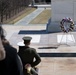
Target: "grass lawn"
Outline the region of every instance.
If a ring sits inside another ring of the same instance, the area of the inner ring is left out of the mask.
[[[9,24],[13,24],[20,20],[21,19],[29,14],[35,10],[37,9],[35,8],[26,8],[26,9],[15,16],[11,19],[6,22]]]
[[[51,9],[46,9],[41,13],[34,19],[29,23],[31,24],[45,24],[49,21],[48,20],[51,16]]]

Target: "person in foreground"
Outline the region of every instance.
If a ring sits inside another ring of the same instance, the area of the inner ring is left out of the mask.
[[[23,71],[24,75],[38,75],[38,73],[39,72],[35,71],[35,67],[41,62],[41,59],[39,55],[36,51],[36,49],[29,47],[31,39],[32,39],[32,37],[26,36],[22,38],[24,41],[25,46],[24,46],[20,48],[19,47],[19,52],[18,53],[22,61],[23,67]],[[37,68],[36,67],[36,69],[37,69]]]
[[[13,47],[12,47],[5,37],[4,32],[4,28],[3,30],[2,26],[0,26],[0,75],[23,75],[22,72],[21,65],[20,61],[18,57],[17,50]]]

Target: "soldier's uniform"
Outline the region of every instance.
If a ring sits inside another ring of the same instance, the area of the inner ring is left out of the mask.
[[[23,64],[23,69],[24,75],[29,75],[27,72],[27,71],[24,67],[26,64],[30,64],[32,68],[33,67],[34,67],[40,63],[41,59],[39,55],[36,51],[36,49],[32,48],[31,49],[28,45],[27,47],[25,43],[25,46],[24,46],[20,48],[18,53],[21,59]],[[23,37],[24,43],[27,42],[31,42],[29,41],[33,38],[29,37]],[[34,59],[35,57],[35,61]]]

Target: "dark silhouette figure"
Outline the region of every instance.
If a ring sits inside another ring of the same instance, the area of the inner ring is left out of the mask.
[[[2,53],[4,54],[0,54],[4,57],[2,58],[4,59],[0,60],[0,75],[24,75],[22,74],[21,63],[18,57],[17,50],[10,45],[10,44],[5,37],[3,28],[2,27],[1,25],[0,27],[0,46],[1,44],[0,50],[2,48],[4,52]]]
[[[35,66],[37,66],[41,61],[41,59],[39,55],[36,51],[36,49],[29,47],[31,39],[33,38],[27,36],[25,37],[23,37],[24,42],[25,46],[21,47],[19,47],[19,52],[18,53],[22,61],[23,65],[23,69],[24,75],[30,75],[30,74],[34,75],[38,75],[38,73],[34,70]],[[35,60],[34,61],[34,59],[35,59]],[[36,67],[36,69],[37,69],[37,68]]]

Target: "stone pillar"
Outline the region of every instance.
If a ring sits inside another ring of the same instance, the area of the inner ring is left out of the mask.
[[[61,31],[60,28],[60,22],[64,17],[68,17],[72,18],[75,23],[76,21],[76,0],[51,0],[51,13],[52,11],[51,15],[52,15],[50,20],[49,21],[47,25],[47,32],[54,32]]]

